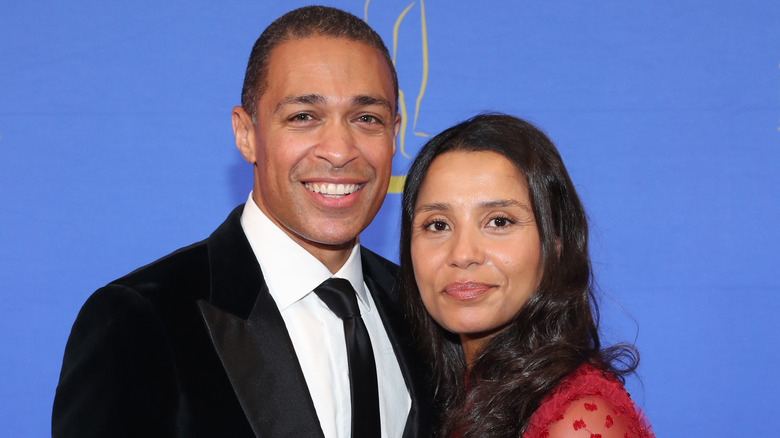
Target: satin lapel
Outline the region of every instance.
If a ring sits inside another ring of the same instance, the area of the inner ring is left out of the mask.
[[[406,321],[398,307],[391,299],[387,289],[381,285],[390,285],[394,288],[398,287],[395,276],[379,265],[370,260],[373,254],[364,249],[363,258],[364,280],[369,288],[396,356],[412,401],[403,436],[405,438],[430,436],[428,425],[430,416],[430,392],[422,364],[417,353]]]
[[[285,437],[323,437],[315,409],[291,341],[280,313],[264,282],[262,273],[240,225],[240,206],[228,218],[224,224],[213,233],[208,242],[211,273],[211,295],[209,301],[200,300],[198,304],[213,344],[228,376],[234,391],[256,436]]]

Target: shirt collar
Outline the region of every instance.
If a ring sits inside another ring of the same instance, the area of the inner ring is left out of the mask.
[[[254,201],[251,191],[241,216],[241,225],[260,266],[270,293],[281,311],[305,297],[324,281],[331,277],[343,278],[349,280],[366,308],[370,308],[364,283],[359,241],[355,243],[347,260],[340,270],[333,274],[316,258],[293,240],[261,211]]]

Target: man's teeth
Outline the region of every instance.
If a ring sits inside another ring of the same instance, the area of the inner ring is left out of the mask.
[[[322,183],[306,183],[305,185],[311,192],[318,193],[325,195],[348,195],[358,190],[361,185],[355,184],[344,184]]]

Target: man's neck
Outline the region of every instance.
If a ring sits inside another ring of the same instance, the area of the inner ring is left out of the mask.
[[[349,257],[358,239],[357,235],[348,241],[340,244],[326,244],[310,240],[296,233],[287,227],[265,208],[262,202],[257,199],[257,194],[253,192],[253,199],[255,204],[265,216],[302,248],[311,254],[324,265],[332,273],[336,273],[345,263]]]
[[[286,230],[284,231],[297,243],[327,267],[330,272],[334,274],[342,268],[348,259],[357,240],[357,237],[348,242],[341,245],[327,245],[314,242],[308,241],[296,235],[292,235]]]

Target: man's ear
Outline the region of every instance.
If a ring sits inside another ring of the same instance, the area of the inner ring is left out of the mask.
[[[402,117],[400,113],[396,113],[395,120],[394,130],[393,134],[392,151],[392,155],[394,155],[396,151],[397,136],[401,127]]]
[[[248,113],[240,105],[233,108],[231,115],[232,126],[235,138],[236,145],[243,158],[251,164],[255,164],[256,160],[256,148],[257,144],[254,129],[254,124]]]

